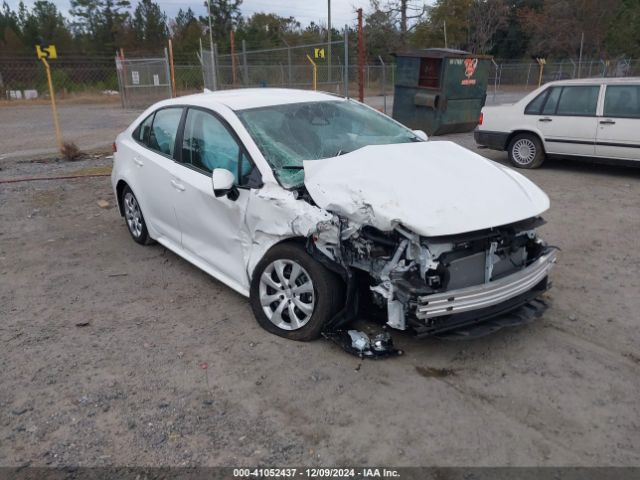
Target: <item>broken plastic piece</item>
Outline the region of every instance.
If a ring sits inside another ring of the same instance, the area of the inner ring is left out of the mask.
[[[323,332],[322,335],[326,338],[332,341],[351,354],[363,358],[379,359],[394,356],[399,356],[404,354],[403,350],[394,348],[391,336],[388,332],[379,333],[371,339],[366,333],[356,330],[337,330],[332,332]]]

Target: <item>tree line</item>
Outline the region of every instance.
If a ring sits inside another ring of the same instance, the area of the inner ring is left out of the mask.
[[[367,58],[373,62],[380,55],[388,59],[393,52],[415,48],[446,47],[493,55],[502,59],[520,59],[532,57],[561,58],[576,57],[582,47],[584,56],[592,58],[640,57],[640,0],[437,0],[430,6],[422,0],[372,0],[364,15]],[[238,42],[245,41],[248,49],[321,42],[327,39],[326,21],[322,19],[304,26],[292,16],[286,17],[266,12],[244,17],[241,12],[242,0],[211,0],[209,15],[197,16],[191,8],[181,9],[172,19],[152,0],[140,0],[134,6],[127,0],[71,0],[69,13],[65,15],[50,0],[36,0],[29,9],[22,1],[14,11],[5,1],[0,10],[0,57],[32,54],[35,45],[55,44],[61,53],[67,55],[112,55],[121,48],[130,54],[159,53],[171,37],[176,56],[195,57],[201,41],[207,46],[211,22],[213,39],[221,52],[229,52],[231,30]],[[334,27],[331,39],[342,40],[342,32]],[[350,36],[355,39],[355,14]]]

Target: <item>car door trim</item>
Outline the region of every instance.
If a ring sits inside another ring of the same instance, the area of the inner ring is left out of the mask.
[[[640,148],[640,144],[630,143],[603,142],[593,141],[586,141],[563,139],[559,139],[555,138],[553,139],[549,139],[545,138],[545,142],[550,143],[555,143],[578,144],[589,145],[604,146],[621,147],[636,148]]]

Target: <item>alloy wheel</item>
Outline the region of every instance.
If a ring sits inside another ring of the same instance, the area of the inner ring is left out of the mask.
[[[533,162],[536,156],[537,152],[536,147],[533,141],[527,138],[521,138],[514,143],[512,149],[512,157],[515,162],[520,165],[527,165]]]
[[[124,197],[125,216],[129,230],[136,239],[140,237],[143,229],[142,216],[139,205],[135,197],[131,192],[127,192]]]
[[[312,279],[306,270],[295,261],[287,259],[280,259],[272,262],[265,268],[260,278],[259,291],[259,297],[262,308],[268,319],[279,328],[286,330],[298,330],[307,324],[313,314],[315,303],[315,294]]]

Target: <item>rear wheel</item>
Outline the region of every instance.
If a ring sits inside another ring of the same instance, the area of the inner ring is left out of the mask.
[[[152,241],[148,233],[147,227],[138,202],[130,187],[126,186],[122,193],[122,201],[125,219],[129,232],[134,240],[139,244],[146,245]]]
[[[302,341],[308,341],[317,338],[326,324],[340,308],[344,290],[344,286],[340,278],[310,256],[301,245],[293,243],[284,243],[274,246],[257,265],[251,283],[250,299],[253,312],[259,324],[268,331],[285,338]]]
[[[545,153],[542,145],[538,137],[532,134],[518,134],[510,142],[508,149],[509,160],[515,167],[529,169],[537,168],[541,166],[545,159]]]

